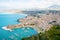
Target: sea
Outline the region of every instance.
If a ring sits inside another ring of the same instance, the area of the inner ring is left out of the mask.
[[[2,27],[8,26],[9,25],[13,25],[21,23],[22,22],[18,22],[16,21],[20,18],[21,19],[26,17],[27,15],[22,13],[18,14],[7,14],[2,12],[1,14],[0,12],[0,40],[22,40],[22,38],[29,37],[38,33],[35,29],[28,27],[17,28],[12,31],[10,31],[2,29]]]

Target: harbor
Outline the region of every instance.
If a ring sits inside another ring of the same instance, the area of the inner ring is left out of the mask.
[[[60,19],[60,16],[56,16],[51,13],[50,14],[46,15],[48,14],[40,14],[35,16],[37,17],[33,16],[30,15],[29,17],[28,14],[25,18],[19,19],[18,18],[18,22],[22,22],[21,23],[14,25],[10,25],[6,26],[6,29],[10,29],[10,30],[23,27],[30,27],[38,31],[39,34],[41,31],[47,31],[51,28],[54,23],[55,25],[55,22],[52,21],[56,21],[56,22],[58,25],[60,22],[60,21],[57,21],[58,20]],[[38,16],[39,16],[39,17],[38,18]],[[57,19],[57,17],[58,17],[58,18]]]

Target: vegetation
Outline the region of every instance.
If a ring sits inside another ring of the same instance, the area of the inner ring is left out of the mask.
[[[33,26],[34,25],[36,24],[31,23],[33,24],[29,24]]]
[[[24,40],[60,40],[60,25],[53,25],[53,27],[51,27],[51,29],[47,31],[44,32],[46,33],[40,33],[36,35],[31,36],[31,37],[21,39]]]
[[[48,38],[50,40],[60,40],[60,25],[53,25],[53,27],[49,30],[46,32],[45,33],[45,34]]]

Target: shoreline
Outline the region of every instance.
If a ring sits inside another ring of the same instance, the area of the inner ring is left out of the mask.
[[[10,31],[14,31],[12,30],[7,28],[7,26],[3,26],[5,27],[2,27],[2,29]]]
[[[50,20],[52,22],[53,21],[57,21],[57,20],[54,19],[56,18],[59,20],[59,18],[57,18],[57,15],[55,18],[54,15],[50,14],[49,15],[45,14],[41,14],[43,15],[37,15],[41,17],[40,18],[31,16],[27,16],[26,18],[20,19],[19,18],[19,22],[21,22],[21,24],[17,24],[12,26],[12,25],[4,27],[2,28],[6,30],[10,30],[10,31],[15,28],[19,28],[24,27],[28,25],[32,28],[36,29],[39,33],[43,28],[43,31],[45,31],[49,30],[54,23],[53,24],[49,24]],[[59,21],[57,22],[60,22],[60,21]],[[58,16],[58,17],[59,17],[59,16]]]

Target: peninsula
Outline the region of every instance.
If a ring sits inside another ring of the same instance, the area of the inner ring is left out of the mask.
[[[13,29],[24,27],[29,27],[33,28],[38,31],[38,33],[42,31],[46,31],[50,29],[53,25],[54,24],[59,24],[60,23],[59,19],[60,21],[60,17],[57,13],[56,15],[52,13],[47,13],[49,14],[45,13],[47,14],[39,14],[34,16],[28,15],[24,18],[20,19],[18,19],[18,22],[22,22],[21,23],[14,25],[9,25],[4,28],[3,26],[3,30],[4,29],[12,30]]]

